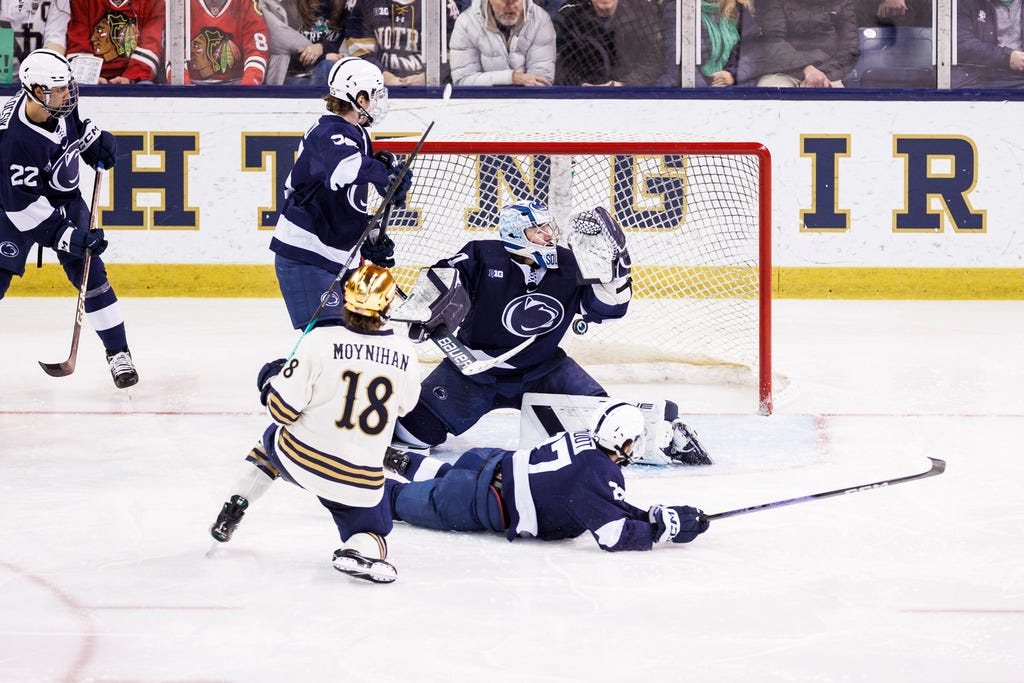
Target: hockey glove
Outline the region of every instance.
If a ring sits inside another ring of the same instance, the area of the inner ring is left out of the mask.
[[[700,443],[695,432],[678,418],[671,422],[671,442],[664,452],[675,462],[685,465],[699,466],[714,464],[706,450]]]
[[[688,506],[669,506],[655,505],[648,510],[649,521],[653,524],[653,543],[664,543],[670,541],[677,543],[686,543],[692,541],[709,527],[710,522],[701,510]]]
[[[379,266],[386,268],[391,268],[395,266],[395,261],[393,257],[395,247],[395,243],[386,234],[376,243],[372,243],[368,240],[364,241],[360,249],[360,252],[363,258]]]
[[[398,175],[402,171],[403,165],[399,163],[395,155],[387,151],[382,150],[376,153],[374,157],[388,168],[388,187],[393,185]],[[412,173],[411,169],[407,169],[393,196],[391,204],[397,208],[404,208],[406,204],[407,194],[411,188],[412,180]],[[386,194],[386,187],[385,191],[380,194]]]
[[[83,121],[84,131],[82,138],[82,150],[80,154],[81,158],[93,168],[112,169],[116,162],[117,146],[116,139],[110,132],[101,130],[88,119]]]
[[[109,244],[104,238],[104,231],[100,229],[90,231],[80,229],[69,223],[57,230],[52,248],[62,251],[77,257],[84,257],[87,250],[91,252],[93,256],[100,256]]]
[[[257,379],[257,386],[260,392],[260,401],[262,405],[266,406],[270,389],[270,383],[272,379],[280,373],[287,360],[283,358],[280,358],[264,364],[259,371]]]

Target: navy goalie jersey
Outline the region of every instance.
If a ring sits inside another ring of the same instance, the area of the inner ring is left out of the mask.
[[[456,337],[471,349],[481,351],[493,357],[513,348],[529,337],[538,337],[532,344],[509,360],[487,372],[496,376],[521,374],[559,355],[565,355],[558,347],[576,314],[592,322],[621,318],[627,313],[628,303],[603,300],[598,288],[578,283],[578,268],[575,257],[568,248],[557,247],[558,267],[532,273],[542,276],[539,283],[527,282],[529,270],[512,259],[500,240],[480,240],[467,243],[457,254],[434,265],[457,268],[473,304]]]
[[[589,530],[602,548],[611,551],[652,549],[654,526],[649,520],[647,512],[625,501],[625,486],[621,468],[594,446],[589,431],[563,432],[531,450],[520,450],[502,457],[502,495],[509,509],[510,526],[506,536],[510,541],[519,536],[530,536],[545,540],[556,540],[576,537]]]

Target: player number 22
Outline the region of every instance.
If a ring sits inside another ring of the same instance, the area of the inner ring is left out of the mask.
[[[391,382],[387,377],[379,376],[371,380],[366,387],[366,395],[369,405],[358,414],[358,426],[361,431],[370,435],[376,435],[383,431],[388,422],[388,413],[386,403],[392,395],[394,390]],[[347,371],[342,374],[342,378],[346,384],[344,408],[341,416],[335,423],[338,428],[345,429],[352,429],[357,426],[353,421],[353,415],[358,396],[361,373],[351,371]]]
[[[37,183],[36,180],[39,171],[37,167],[31,166],[24,167],[13,163],[10,168],[11,170],[11,186],[24,185],[30,187],[35,187]]]

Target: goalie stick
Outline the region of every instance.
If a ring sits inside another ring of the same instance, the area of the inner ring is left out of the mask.
[[[886,487],[897,484],[939,475],[944,472],[946,464],[944,460],[930,457],[931,465],[930,469],[920,473],[866,484],[788,499],[712,514],[705,516],[710,520],[725,518],[809,501],[854,493]]]
[[[81,282],[79,288],[70,352],[68,357],[65,361],[58,363],[50,363],[38,362],[45,373],[53,377],[63,377],[72,374],[75,369],[81,329],[85,313],[85,303],[92,252],[87,248],[83,261]],[[97,208],[103,178],[106,171],[101,167],[96,169],[92,200],[90,208],[89,231],[93,231],[96,227],[98,217]]]

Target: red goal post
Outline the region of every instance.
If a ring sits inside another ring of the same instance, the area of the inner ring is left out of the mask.
[[[410,287],[418,269],[456,252],[469,240],[497,238],[497,214],[503,203],[531,197],[547,203],[563,231],[560,243],[566,245],[572,213],[604,205],[623,227],[633,264],[634,297],[625,319],[589,326],[583,335],[568,334],[562,346],[601,381],[678,381],[696,377],[698,382],[734,382],[756,384],[758,412],[769,415],[772,409],[771,314],[771,157],[761,143],[700,141],[576,139],[580,134],[523,134],[507,140],[481,139],[426,140],[412,166],[413,183],[406,208],[392,211],[386,228],[396,243],[396,273],[403,288]],[[375,147],[399,154],[410,154],[418,140],[375,140]],[[682,368],[701,369],[696,374]]]

